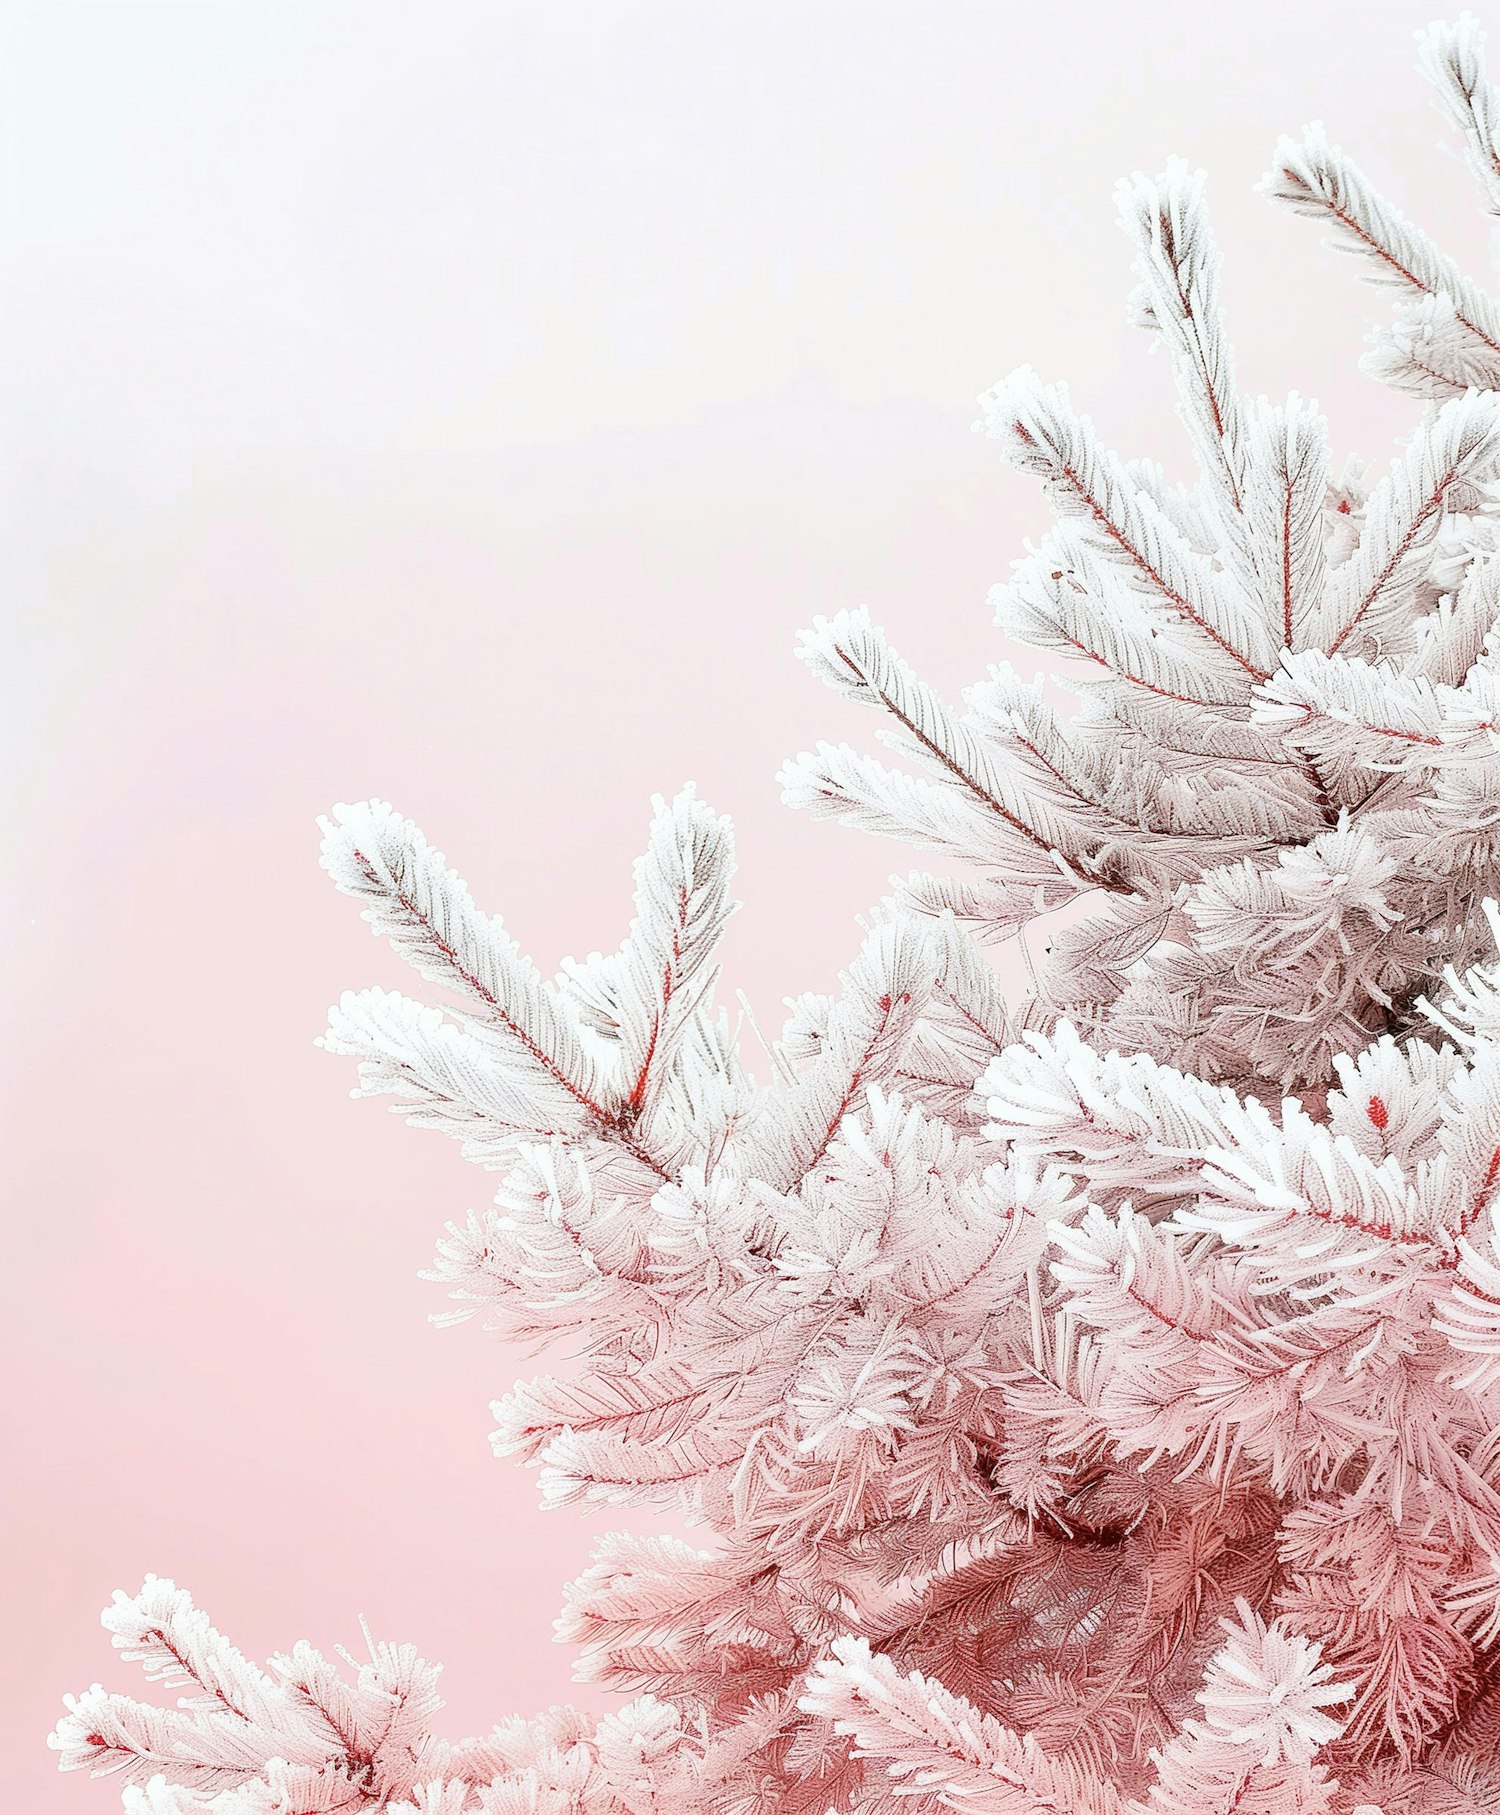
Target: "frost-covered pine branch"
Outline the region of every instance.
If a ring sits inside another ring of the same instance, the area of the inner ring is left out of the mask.
[[[1500,394],[1462,387],[1422,420],[1383,478],[1334,480],[1325,420],[1296,395],[1280,406],[1236,394],[1201,179],[1176,166],[1121,186],[1120,217],[1137,250],[1137,313],[1165,344],[1201,474],[1191,491],[1167,486],[1154,469],[1112,455],[1063,391],[1022,369],[984,398],[985,427],[1014,466],[1041,479],[1057,525],[993,595],[1001,628],[1070,662],[1060,680],[1082,696],[1079,711],[1065,719],[1042,680],[1023,682],[1003,663],[954,707],[923,685],[862,609],[819,621],[803,638],[803,658],[837,692],[875,708],[903,769],[824,744],[782,772],[788,802],[977,865],[981,879],[916,876],[897,886],[902,906],[952,916],[995,938],[1071,901],[1081,910],[1056,937],[1024,1024],[1044,1027],[1066,1015],[1100,1044],[1142,1051],[1241,1088],[1319,1090],[1339,1057],[1382,1035],[1416,1029],[1415,1001],[1446,962],[1483,949],[1479,900],[1500,885],[1494,829],[1497,576],[1495,476],[1500,469]]]
[[[151,1680],[195,1692],[169,1711],[94,1687],[74,1699],[52,1739],[65,1767],[118,1776],[127,1815],[336,1815],[523,1815],[707,1815],[720,1808],[743,1764],[746,1741],[772,1732],[773,1721],[750,1714],[733,1744],[716,1745],[673,1708],[645,1695],[596,1723],[565,1707],[533,1719],[503,1721],[483,1737],[451,1743],[433,1736],[428,1723],[443,1705],[435,1690],[439,1669],[423,1662],[412,1647],[370,1642],[370,1663],[339,1652],[354,1681],[305,1642],[259,1671],[224,1642],[182,1589],[150,1577],[136,1597],[119,1596],[103,1618],[119,1651],[144,1665]]]
[[[1420,398],[1441,399],[1460,395],[1470,388],[1500,389],[1500,309],[1490,295],[1378,193],[1353,160],[1329,142],[1321,124],[1313,124],[1299,140],[1283,139],[1261,189],[1271,198],[1324,225],[1333,246],[1357,258],[1366,279],[1395,293],[1394,322],[1376,330],[1362,366],[1370,375]],[[1421,68],[1434,87],[1437,106],[1462,139],[1464,157],[1489,213],[1500,213],[1500,93],[1486,75],[1483,32],[1467,13],[1454,24],[1435,23],[1419,34]]]

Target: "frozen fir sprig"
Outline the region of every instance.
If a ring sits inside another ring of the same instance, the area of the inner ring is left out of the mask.
[[[1178,167],[1121,187],[1121,218],[1138,252],[1137,314],[1166,344],[1200,473],[1190,490],[1110,453],[1062,389],[1021,370],[984,398],[984,427],[1015,467],[1040,479],[1056,525],[992,597],[1002,630],[1066,659],[1080,709],[1065,718],[1042,680],[1024,681],[1002,663],[955,708],[920,681],[862,609],[816,621],[801,653],[826,684],[882,714],[884,739],[909,766],[891,767],[847,746],[821,745],[782,772],[787,801],[980,868],[979,880],[916,875],[897,885],[902,906],[953,914],[989,937],[1009,936],[1045,911],[1077,903],[1071,922],[1055,935],[1023,1023],[1041,1028],[1066,1015],[1100,1045],[1141,1051],[1245,1089],[1314,1091],[1328,1083],[1336,1056],[1421,1025],[1414,1004],[1445,963],[1483,949],[1478,902],[1500,885],[1496,819],[1500,790],[1500,557],[1495,552],[1500,395],[1466,389],[1429,412],[1383,478],[1334,477],[1325,420],[1297,396],[1278,406],[1238,395],[1219,302],[1219,262],[1204,210],[1201,179]]]
[[[595,1723],[564,1707],[532,1719],[503,1721],[481,1738],[451,1743],[433,1736],[428,1723],[442,1705],[435,1688],[439,1669],[423,1662],[412,1647],[371,1642],[369,1664],[339,1651],[353,1681],[305,1642],[258,1670],[223,1640],[182,1589],[150,1577],[134,1599],[120,1594],[103,1618],[117,1648],[163,1686],[189,1689],[176,1709],[164,1709],[95,1687],[73,1699],[53,1738],[64,1766],[120,1776],[126,1815],[354,1815],[357,1810],[409,1815],[710,1815],[758,1728],[752,1715],[725,1746],[706,1741],[702,1723],[685,1729],[680,1711],[646,1696]]]
[[[1300,139],[1284,139],[1261,186],[1265,194],[1322,224],[1332,245],[1356,258],[1368,280],[1394,293],[1394,321],[1375,330],[1362,366],[1371,376],[1418,397],[1444,400],[1472,388],[1500,389],[1500,309],[1493,298],[1374,188],[1356,163],[1328,139],[1321,122],[1308,127]],[[1489,215],[1500,215],[1500,91],[1487,79],[1483,35],[1472,15],[1463,15],[1455,24],[1437,23],[1418,33],[1421,69],[1434,87],[1437,107],[1462,139],[1463,156]]]

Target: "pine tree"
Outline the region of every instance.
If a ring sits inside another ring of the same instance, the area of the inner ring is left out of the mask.
[[[560,1627],[589,1679],[635,1696],[600,1723],[560,1709],[454,1744],[431,1734],[436,1672],[410,1648],[373,1643],[351,1678],[306,1644],[255,1668],[166,1580],[105,1612],[115,1646],[185,1697],[174,1710],[93,1689],[72,1701],[54,1739],[65,1765],[121,1773],[133,1815],[389,1810],[392,1815],[819,1815],[961,1808],[1000,1815],[1477,1815],[1500,1807],[1500,941],[1494,838],[1500,401],[1464,334],[1479,313],[1434,263],[1424,321],[1454,375],[1384,479],[1332,478],[1323,420],[1296,398],[1276,408],[1235,396],[1199,179],[1176,168],[1121,195],[1141,267],[1136,313],[1166,341],[1202,476],[1190,493],[1105,452],[1062,394],[1023,374],[991,395],[986,418],[1014,462],[1044,479],[1059,526],[999,593],[1002,623],[1025,640],[1086,660],[1073,720],[1002,668],[953,711],[920,682],[859,613],[816,626],[805,649],[824,679],[881,709],[916,777],[826,746],[789,772],[797,801],[978,864],[979,884],[911,878],[877,916],[837,998],[802,998],[758,1083],[712,995],[733,867],[729,828],[689,792],[658,804],[623,944],[545,981],[415,828],[382,802],[337,809],[324,828],[324,867],[437,994],[431,1003],[373,988],[341,1000],[324,1040],[403,1115],[452,1136],[497,1185],[492,1205],[446,1232],[433,1270],[454,1308],[517,1341],[586,1347],[584,1370],[522,1383],[497,1408],[496,1448],[536,1465],[546,1502],[677,1506],[702,1524],[709,1545],[611,1535],[568,1595]],[[975,940],[1075,902],[1025,1006],[1011,1017]],[[1427,61],[1465,102],[1478,158],[1493,111],[1472,25],[1433,31]]]

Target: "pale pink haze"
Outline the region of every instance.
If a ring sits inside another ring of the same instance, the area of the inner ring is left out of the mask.
[[[1243,388],[1318,396],[1339,450],[1384,454],[1415,412],[1356,373],[1360,324],[1379,310],[1300,225],[1250,193],[1279,134],[1321,116],[1385,191],[1470,268],[1487,268],[1466,183],[1439,153],[1408,40],[1428,6],[1298,4],[1085,6],[792,4],[219,5],[12,3],[4,25],[11,629],[9,970],[6,1537],[9,1623],[0,1806],[33,1812],[107,1806],[113,1790],[58,1776],[44,1741],[66,1688],[133,1685],[97,1625],[110,1590],[170,1573],[248,1653],[359,1640],[358,1618],[442,1661],[452,1734],[567,1698],[598,1706],[550,1635],[562,1589],[618,1515],[539,1511],[534,1479],[488,1453],[489,1401],[533,1364],[471,1329],[431,1331],[438,1290],[415,1279],[443,1222],[479,1203],[483,1182],[449,1149],[348,1098],[350,1067],[311,1045],[340,989],[399,975],[317,869],[315,816],[336,801],[383,795],[420,823],[544,967],[619,940],[653,795],[688,779],[736,824],[743,908],[726,941],[726,978],[774,1029],[785,994],[830,988],[901,853],[784,809],[773,772],[816,738],[865,734],[790,655],[810,616],[865,602],[927,678],[953,692],[1002,653],[983,601],[1047,508],[970,428],[976,394],[1022,360],[1067,381],[1110,445],[1187,460],[1163,368],[1119,309],[1130,258],[1108,204],[1115,177],[1179,154],[1206,168]]]

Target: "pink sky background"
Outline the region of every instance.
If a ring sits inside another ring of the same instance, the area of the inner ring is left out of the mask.
[[[1047,512],[970,428],[976,393],[1023,360],[1069,381],[1112,445],[1185,464],[1164,366],[1123,318],[1129,251],[1111,216],[1113,180],[1176,152],[1209,169],[1244,385],[1320,397],[1340,448],[1386,457],[1416,409],[1357,376],[1360,338],[1381,303],[1299,223],[1250,193],[1279,134],[1320,116],[1385,189],[1483,275],[1487,229],[1412,66],[1425,4],[885,4],[878,0],[138,4],[11,0],[3,9],[9,557],[5,1111],[5,1684],[0,1809],[30,1815],[115,1808],[115,1788],[57,1776],[43,1741],[68,1688],[136,1685],[96,1624],[102,1603],[152,1570],[183,1582],[246,1652],[359,1641],[358,1619],[445,1662],[451,1734],[573,1694],[550,1621],[609,1518],[539,1512],[532,1478],[488,1455],[488,1400],[535,1365],[473,1329],[432,1331],[438,1291],[416,1279],[445,1220],[484,1200],[486,1182],[447,1144],[347,1096],[352,1068],[312,1047],[337,993],[401,973],[316,868],[316,814],[377,792],[419,821],[544,966],[619,939],[652,795],[689,779],[738,825],[745,907],[727,941],[726,976],[774,1030],[784,995],[830,986],[902,852],[784,810],[773,771],[817,737],[869,737],[791,658],[795,631],[815,613],[866,601],[926,677],[953,690],[1003,653],[983,600]]]

